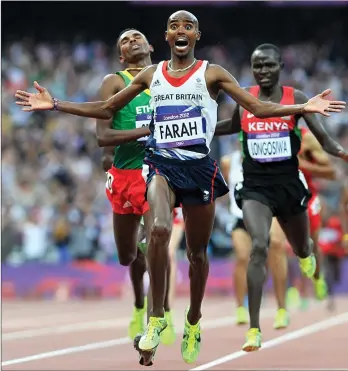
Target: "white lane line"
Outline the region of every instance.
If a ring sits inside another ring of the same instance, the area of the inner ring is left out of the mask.
[[[2,367],[6,366],[34,361],[77,353],[87,351],[100,349],[112,347],[121,345],[131,343],[130,339],[127,337],[117,339],[92,343],[80,346],[75,346],[48,352],[40,353],[20,358],[10,360],[2,362]],[[202,320],[202,329],[212,329],[226,326],[235,323],[235,317],[230,316],[216,319],[206,320],[207,321]],[[275,312],[275,308],[270,308],[262,311],[262,318],[268,318],[273,316]],[[178,331],[178,333],[183,333],[183,326],[181,326]]]
[[[109,328],[113,328],[126,327],[130,318],[128,317],[124,317],[113,320],[102,320],[86,322],[56,326],[42,328],[36,329],[19,331],[8,333],[4,333],[2,336],[2,340],[5,341],[25,339],[35,337],[52,334],[67,333],[78,331],[91,330],[95,330]]]
[[[304,337],[330,328],[348,322],[348,313],[344,313],[330,318],[305,327],[301,329],[289,332],[284,335],[275,338],[262,344],[262,348],[258,351],[269,348],[275,347],[286,342]],[[238,351],[227,355],[223,357],[218,358],[212,361],[191,369],[189,371],[198,370],[206,370],[231,361],[240,358],[249,354],[243,351]]]

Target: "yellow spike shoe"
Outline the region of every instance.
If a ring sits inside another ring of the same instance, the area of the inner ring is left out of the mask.
[[[262,339],[262,335],[259,329],[257,328],[250,328],[247,333],[246,336],[246,341],[242,348],[243,351],[248,352],[257,351],[261,346]]]
[[[307,278],[312,278],[315,272],[316,268],[316,260],[314,255],[312,254],[306,258],[299,258],[299,265],[302,272],[304,276],[309,277]]]
[[[248,323],[249,321],[248,310],[243,306],[241,306],[237,308],[236,313],[236,324],[239,325],[243,325]]]
[[[144,298],[144,307],[140,309],[136,308],[135,306],[133,309],[133,314],[128,329],[128,335],[131,340],[134,340],[137,334],[145,332],[144,331],[144,317],[147,311],[147,298]]]
[[[188,322],[187,318],[188,308],[185,313],[185,324],[183,337],[181,345],[181,350],[182,358],[185,362],[190,364],[196,361],[200,352],[201,344],[201,337],[200,320],[196,325],[192,325]]]
[[[165,318],[167,323],[167,327],[166,328],[161,334],[161,343],[165,345],[170,345],[174,343],[176,339],[176,335],[173,318],[173,315],[172,311],[167,311],[169,312],[165,312]]]
[[[273,326],[274,329],[282,329],[286,328],[289,324],[289,314],[286,309],[282,308],[279,308],[277,312],[275,318],[275,320]]]

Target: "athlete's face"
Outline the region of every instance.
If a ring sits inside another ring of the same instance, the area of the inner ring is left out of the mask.
[[[283,63],[279,59],[279,55],[275,51],[271,50],[256,50],[252,55],[251,60],[251,64],[254,77],[258,85],[262,88],[271,88],[277,84],[279,80],[280,71],[283,67]]]
[[[200,39],[201,34],[198,28],[198,22],[195,16],[188,12],[184,11],[180,11],[175,13],[169,18],[167,26],[167,30],[165,33],[165,38],[175,55],[182,57],[185,56],[195,47],[196,41]]]
[[[129,63],[133,62],[150,54],[153,50],[152,46],[148,42],[145,36],[140,32],[136,30],[130,30],[123,33],[120,37],[118,43],[119,48],[120,52],[120,59],[121,63],[127,62]]]

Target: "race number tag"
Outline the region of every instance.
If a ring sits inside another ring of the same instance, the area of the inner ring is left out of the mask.
[[[299,178],[302,183],[306,189],[307,191],[309,187],[308,188],[308,184],[304,175],[302,171],[300,169],[299,172]]]
[[[142,114],[137,114],[136,117],[136,128],[141,128],[147,126],[149,126],[150,123],[152,118],[152,115],[148,113],[144,113]],[[142,142],[146,142],[146,141],[148,138],[148,136],[147,136],[137,139],[137,141]]]
[[[192,111],[170,114],[157,114],[156,119],[154,137],[156,140],[156,146],[159,148],[175,148],[201,144],[205,144],[205,137],[203,129],[203,122],[200,110],[190,110]]]
[[[112,186],[114,180],[114,176],[111,173],[107,172],[106,175],[107,175],[106,188],[110,191],[108,192],[113,193]]]
[[[313,215],[317,215],[320,214],[321,210],[321,205],[320,200],[318,196],[315,196],[315,197],[310,204],[310,208]]]
[[[257,162],[272,162],[288,160],[292,157],[291,144],[288,130],[284,132],[266,133],[252,134],[248,133],[247,143],[250,156]]]

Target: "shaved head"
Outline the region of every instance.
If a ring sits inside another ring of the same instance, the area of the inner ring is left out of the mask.
[[[167,25],[168,25],[172,22],[182,20],[191,21],[196,27],[198,31],[199,25],[199,23],[197,18],[196,17],[196,16],[189,12],[184,10],[179,10],[171,15],[168,20]]]

